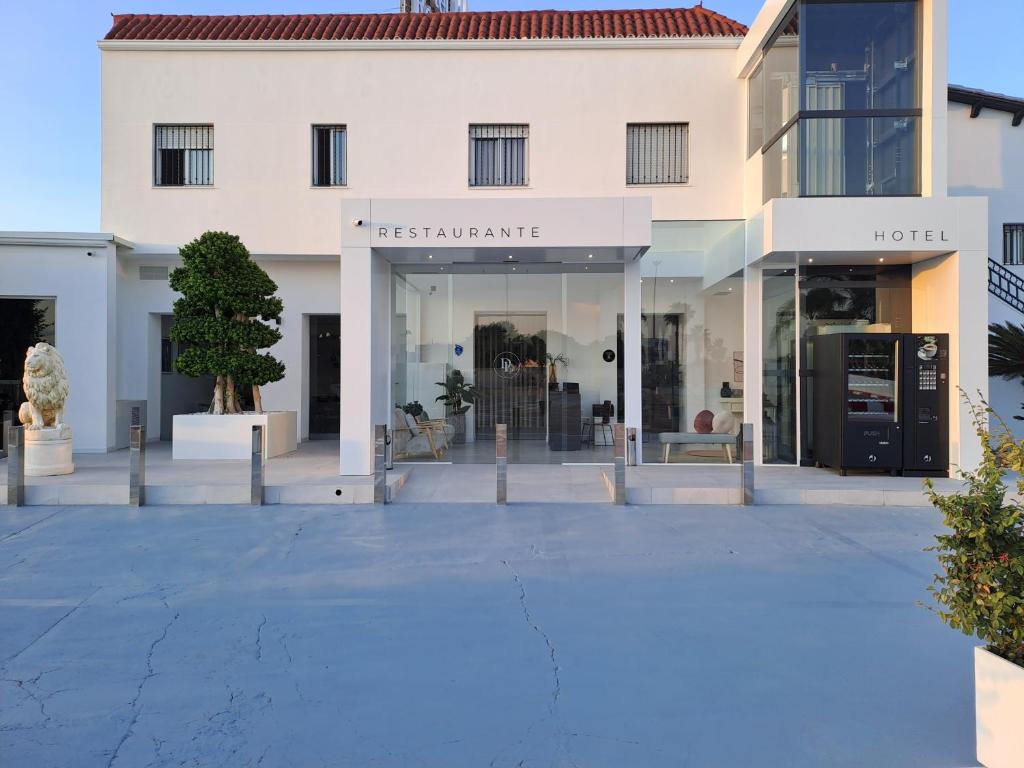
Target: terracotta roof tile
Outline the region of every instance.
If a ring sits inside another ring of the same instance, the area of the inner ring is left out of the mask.
[[[468,40],[559,39],[634,37],[680,38],[685,37],[744,36],[748,27],[701,6],[691,8],[560,12],[551,10],[425,14],[334,14],[211,16],[137,14],[114,15],[112,27],[104,39],[111,40]]]

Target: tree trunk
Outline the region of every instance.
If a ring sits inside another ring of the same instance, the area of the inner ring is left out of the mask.
[[[263,412],[260,389],[258,385],[253,385],[252,390],[254,409],[257,414],[262,414]]]
[[[215,415],[224,415],[224,378],[221,374],[216,377],[216,382],[214,392],[212,411]]]
[[[227,383],[226,396],[226,411],[231,414],[235,414],[239,412],[235,388],[235,383],[232,376],[227,376],[226,379]]]

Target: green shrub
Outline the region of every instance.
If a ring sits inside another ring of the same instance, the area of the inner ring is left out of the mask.
[[[1020,473],[1024,468],[1024,442],[1017,442],[1008,428],[984,401],[978,406],[965,397],[965,401],[971,410],[977,436],[982,447],[982,460],[976,470],[958,472],[964,483],[964,490],[948,495],[939,495],[930,480],[926,481],[926,489],[932,504],[942,512],[948,532],[936,537],[938,544],[928,550],[937,552],[942,572],[935,576],[933,585],[929,589],[940,606],[935,611],[946,624],[969,635],[975,635],[985,642],[989,651],[1024,667],[1024,507],[1014,499],[1007,500],[1004,479],[1007,468]],[[1019,496],[1024,494],[1024,482],[1019,475],[1015,482]]]

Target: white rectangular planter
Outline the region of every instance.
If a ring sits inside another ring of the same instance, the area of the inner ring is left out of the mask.
[[[263,425],[265,456],[269,458],[295,451],[297,447],[296,411],[275,412],[214,415],[204,413],[177,415],[173,416],[172,458],[176,460],[201,460],[250,459],[252,444],[252,426]]]
[[[975,688],[977,756],[980,763],[988,768],[1020,768],[1024,763],[1024,668],[1000,657],[979,646],[975,648]]]

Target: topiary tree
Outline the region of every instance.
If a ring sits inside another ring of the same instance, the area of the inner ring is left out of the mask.
[[[173,364],[178,372],[191,377],[210,375],[216,376],[211,413],[241,413],[238,386],[251,386],[255,412],[263,413],[259,386],[283,379],[285,367],[279,360],[258,350],[269,348],[281,339],[281,332],[265,322],[280,319],[284,304],[274,294],[278,287],[261,267],[251,260],[249,252],[237,236],[224,232],[208,231],[179,250],[184,265],[173,270],[169,278],[170,287],[182,296],[174,302],[171,339],[188,346]]]

